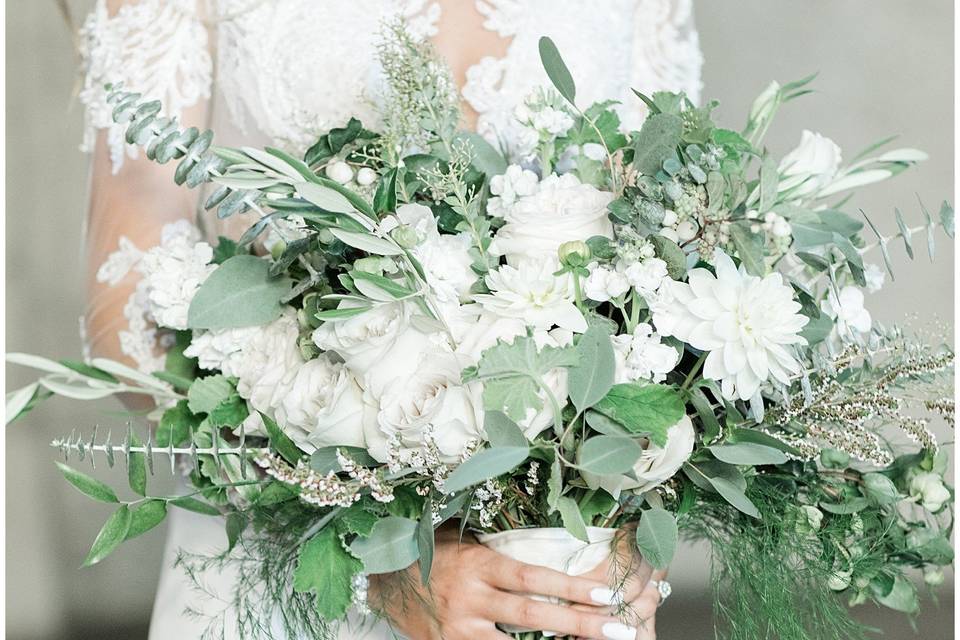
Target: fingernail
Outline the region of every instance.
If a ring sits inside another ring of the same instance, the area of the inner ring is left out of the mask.
[[[636,640],[637,634],[636,628],[628,626],[618,622],[611,622],[603,625],[602,630],[604,637],[608,640]]]
[[[590,595],[592,601],[598,604],[605,605],[618,605],[623,604],[623,597],[621,593],[605,587],[597,587],[591,590]]]

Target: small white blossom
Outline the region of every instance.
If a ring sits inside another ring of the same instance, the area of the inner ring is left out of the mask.
[[[944,504],[950,500],[950,493],[939,474],[932,472],[917,472],[910,478],[909,489],[910,496],[927,510],[933,513],[940,511]]]
[[[583,292],[586,297],[597,302],[606,302],[612,299],[618,298],[627,292],[630,287],[627,277],[622,273],[608,266],[594,262],[587,266],[591,274],[583,282]]]
[[[652,326],[646,323],[639,323],[631,334],[623,334],[612,337],[616,365],[615,374],[615,382],[619,384],[639,380],[647,380],[655,382],[662,382],[668,373],[674,369],[680,360],[680,354],[673,347],[661,343],[661,337],[654,331]]]
[[[779,166],[780,179],[778,188],[780,192],[792,190],[790,195],[800,197],[810,195],[827,186],[838,173],[841,161],[841,149],[834,141],[820,134],[805,129],[802,133],[800,144],[783,158]]]
[[[838,293],[831,289],[826,299],[821,302],[821,310],[831,318],[835,320],[835,331],[841,340],[857,339],[862,334],[868,333],[872,325],[872,319],[869,311],[865,309],[863,292],[857,287],[852,285],[846,285]]]
[[[880,290],[885,285],[886,272],[878,265],[874,263],[869,263],[865,265],[864,275],[868,292],[874,293]]]
[[[668,277],[668,271],[666,262],[659,258],[650,258],[630,264],[620,261],[617,266],[618,271],[622,272],[631,287],[644,297],[648,297],[654,294]]]
[[[489,215],[503,218],[519,198],[532,195],[538,190],[539,180],[535,173],[523,168],[519,165],[514,164],[509,166],[504,174],[493,177],[490,182],[490,191],[493,197],[488,200],[487,209]]]

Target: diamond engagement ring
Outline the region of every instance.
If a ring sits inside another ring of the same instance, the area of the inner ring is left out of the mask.
[[[672,594],[672,586],[667,580],[651,580],[650,584],[655,587],[660,597],[658,607]]]

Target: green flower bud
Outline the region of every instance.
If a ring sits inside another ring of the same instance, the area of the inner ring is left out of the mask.
[[[585,242],[579,241],[569,241],[561,244],[558,249],[558,254],[561,262],[564,266],[573,267],[582,266],[586,264],[591,255],[590,248]]]
[[[401,225],[392,230],[390,235],[400,246],[406,249],[411,249],[417,246],[420,240],[415,230],[408,225]]]
[[[353,265],[354,270],[377,275],[383,275],[382,259],[378,256],[370,256],[356,260]]]
[[[286,248],[286,243],[283,241],[277,241],[271,248],[271,256],[274,260],[278,260],[281,256]]]
[[[317,235],[318,239],[321,244],[329,244],[333,242],[336,238],[329,229],[324,228],[319,231]]]

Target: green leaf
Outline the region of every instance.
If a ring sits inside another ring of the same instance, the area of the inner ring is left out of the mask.
[[[235,547],[248,523],[247,519],[241,512],[235,512],[227,515],[225,523],[225,532],[227,536],[228,546],[228,551]]]
[[[363,570],[370,574],[388,573],[405,569],[418,559],[419,553],[416,533],[418,525],[416,521],[395,516],[389,516],[378,521],[368,537],[356,539],[350,546],[351,550],[363,562]]]
[[[146,459],[144,453],[131,452],[129,455],[127,472],[129,485],[132,490],[139,495],[146,496],[147,476]],[[130,431],[130,445],[136,448],[143,445],[136,433]]]
[[[236,393],[234,387],[226,377],[220,374],[195,379],[188,392],[187,407],[192,413],[208,413]]]
[[[615,362],[614,352],[610,338],[606,331],[599,327],[590,327],[580,338],[576,346],[576,350],[579,356],[579,362],[568,369],[568,394],[571,401],[578,411],[583,412],[600,400],[607,394],[614,384]]]
[[[184,355],[184,351],[189,347],[192,337],[192,332],[188,331],[177,331],[175,342],[167,352],[165,358],[164,371],[175,376],[189,380],[194,378],[197,365],[197,359],[188,357]]]
[[[396,281],[376,274],[357,270],[353,270],[351,274],[355,284],[362,294],[381,301],[390,301],[391,298],[396,299],[408,297],[417,293]],[[389,296],[387,297],[372,295],[374,293],[364,289],[362,283],[369,282]]]
[[[336,189],[327,185],[318,184],[311,182],[297,184],[296,189],[299,196],[323,210],[328,212],[348,214],[354,213],[356,209],[348,198]]]
[[[579,450],[578,461],[578,467],[587,472],[600,475],[612,475],[623,474],[631,471],[642,453],[642,449],[633,439],[620,436],[610,436],[602,435],[589,438],[583,442]]]
[[[683,121],[679,116],[665,113],[660,113],[649,116],[644,122],[634,144],[634,154],[633,165],[640,173],[650,176],[655,176],[666,159],[676,156],[676,149],[681,140],[683,129]]]
[[[756,507],[747,497],[742,489],[723,477],[713,477],[710,480],[717,492],[728,502],[742,512],[752,517],[759,519],[761,518],[760,514]]]
[[[6,394],[5,419],[6,424],[10,424],[15,420],[29,411],[37,402],[41,389],[38,382],[33,382],[26,386]],[[45,393],[52,395],[49,391]]]
[[[575,106],[576,88],[574,81],[555,44],[549,37],[544,36],[539,39],[539,51],[541,62],[547,75],[556,89],[567,101]]]
[[[755,443],[743,442],[745,443],[715,445],[707,447],[716,458],[726,463],[740,465],[772,465],[785,463],[789,458],[779,449]]]
[[[70,483],[81,492],[89,497],[102,502],[111,503],[118,503],[119,500],[113,489],[104,483],[72,468],[65,464],[58,462],[54,462],[66,479]]]
[[[666,569],[670,564],[673,558],[677,547],[679,535],[677,523],[673,515],[664,509],[654,508],[643,512],[637,525],[636,538],[637,547],[643,556],[654,568],[659,570]]]
[[[710,402],[702,390],[698,388],[694,388],[689,391],[688,399],[696,411],[700,419],[704,432],[704,442],[709,442],[719,437],[722,429]]]
[[[770,210],[776,200],[778,189],[778,182],[779,178],[776,161],[772,156],[768,155],[763,158],[760,170],[760,181],[759,185],[760,193],[758,208],[759,213],[763,214]]]
[[[684,415],[684,404],[679,393],[671,387],[658,384],[640,384],[629,383],[615,385],[605,397],[593,407],[594,410],[618,422],[633,434],[648,434],[652,442],[661,448],[666,445],[668,429],[681,420]]]
[[[428,585],[433,560],[435,539],[434,534],[432,501],[428,498],[424,500],[423,511],[417,525],[417,543],[419,555],[419,568],[421,576],[421,582],[424,586]]]
[[[366,509],[362,501],[354,504],[340,513],[336,521],[338,526],[345,532],[359,535],[365,537],[369,535],[378,520],[378,516]]]
[[[130,540],[146,532],[160,524],[164,519],[167,513],[166,502],[160,499],[151,499],[142,503],[137,507],[131,511],[131,516],[129,528],[126,534],[125,540]]]
[[[403,250],[392,241],[366,233],[345,231],[341,229],[330,229],[331,233],[338,239],[350,246],[373,255],[394,256],[403,254]]]
[[[216,507],[189,496],[182,496],[169,500],[169,503],[180,508],[205,515],[216,516],[220,516],[221,512]]]
[[[373,206],[375,211],[379,214],[395,211],[397,204],[397,180],[399,172],[398,168],[394,167],[389,170],[380,180],[373,198]]]
[[[943,201],[939,213],[939,217],[945,233],[949,238],[953,239],[955,236],[955,220],[954,209],[947,201]]]
[[[220,265],[202,284],[191,302],[188,312],[188,326],[192,329],[222,329],[264,325],[279,317],[282,310],[281,300],[290,290],[293,281],[288,278],[273,278],[269,276],[270,263],[266,260],[249,255],[237,255]]]
[[[85,363],[66,359],[58,361],[66,367],[85,376],[96,379],[114,383],[118,382],[118,379],[110,373],[89,365]]]
[[[595,431],[601,434],[611,436],[631,436],[631,433],[618,422],[596,411],[588,410],[585,415],[585,419],[588,425]]]
[[[548,486],[547,503],[549,509],[548,513],[552,513],[557,510],[559,502],[563,492],[562,471],[561,464],[559,458],[555,458],[551,466],[547,486]]]
[[[528,447],[527,439],[520,427],[505,414],[499,411],[491,410],[484,413],[484,427],[488,440],[493,447]]]
[[[669,276],[675,280],[681,280],[685,275],[687,271],[687,259],[685,254],[681,248],[676,243],[665,237],[658,234],[650,234],[647,239],[654,247],[656,257],[660,258],[666,263]]]
[[[540,382],[545,374],[557,367],[568,367],[578,364],[578,353],[571,347],[558,348],[549,346],[539,349],[531,336],[519,336],[511,343],[500,342],[482,353],[477,371],[484,384],[483,395],[485,410],[501,410],[516,421],[525,418],[529,409],[540,410],[544,402],[538,395]]]
[[[82,566],[91,566],[98,563],[111,553],[125,540],[131,524],[131,513],[127,505],[123,504],[110,516],[99,532]]]
[[[766,266],[764,260],[764,239],[762,234],[751,232],[749,223],[745,221],[739,221],[729,225],[730,235],[737,252],[737,255],[749,274],[761,277],[766,274]]]
[[[833,503],[819,502],[820,508],[827,512],[839,515],[844,515],[856,513],[870,506],[871,501],[866,498],[860,497],[855,497],[838,504]]]
[[[220,265],[229,259],[238,254],[238,244],[233,240],[223,236],[219,236],[216,246],[213,251],[213,263]]]
[[[504,173],[507,168],[507,163],[502,154],[493,147],[485,138],[474,132],[459,132],[454,139],[465,141],[471,148],[472,164],[486,175],[488,179]]]
[[[894,578],[892,587],[889,593],[885,595],[877,597],[878,602],[891,609],[905,613],[914,613],[918,610],[919,606],[916,590],[908,578],[899,575]]]
[[[324,475],[331,471],[338,472],[342,469],[336,454],[337,450],[361,466],[372,467],[380,464],[363,448],[359,447],[338,445],[323,447],[316,450],[311,455],[310,465],[313,470]]]
[[[282,457],[289,463],[295,465],[305,455],[288,436],[283,433],[275,421],[267,415],[260,413],[262,419],[270,440],[270,446]]]
[[[293,576],[293,589],[299,593],[313,592],[318,613],[325,620],[334,620],[344,615],[351,605],[353,592],[352,583],[355,575],[363,570],[363,563],[346,551],[335,528],[327,526],[301,546]]]
[[[225,427],[230,428],[237,428],[249,415],[249,410],[246,401],[239,396],[235,394],[220,402],[214,409],[209,412],[208,421],[211,428],[216,429]]]
[[[489,479],[508,473],[525,461],[529,453],[529,447],[508,446],[504,447],[495,447],[479,451],[458,466],[449,476],[444,484],[444,489],[447,494],[451,494]]]
[[[868,473],[863,476],[863,486],[867,496],[880,504],[890,504],[898,502],[902,497],[891,479],[885,475],[877,472]]]
[[[192,432],[196,430],[202,421],[201,417],[195,415],[190,411],[187,400],[179,400],[175,406],[168,409],[162,414],[156,433],[156,447],[178,446],[188,441]]]
[[[762,431],[746,428],[734,428],[729,430],[727,437],[728,442],[733,443],[753,443],[763,445],[777,449],[791,455],[799,456],[800,452],[795,448]]]
[[[895,220],[902,238],[906,252],[911,260],[914,259],[914,253],[911,241],[911,234],[903,218],[901,211],[897,208],[895,208]]]
[[[557,508],[560,513],[564,527],[576,538],[585,542],[589,542],[588,536],[585,523],[576,501],[569,497],[565,496],[558,499]]]

